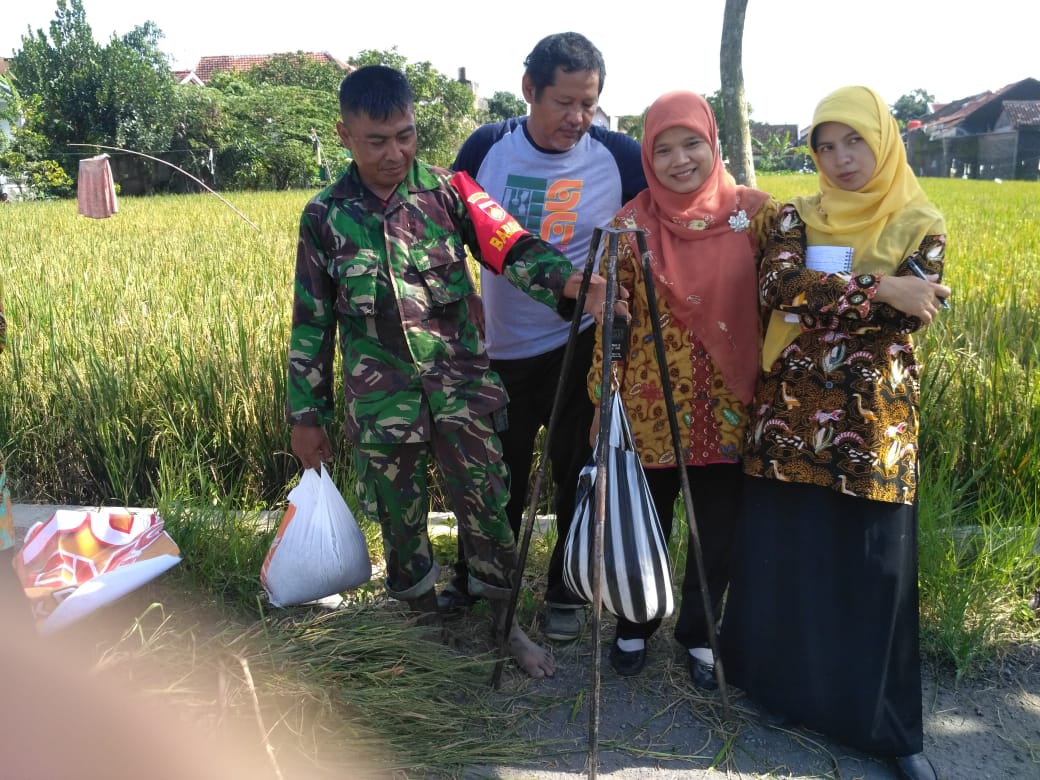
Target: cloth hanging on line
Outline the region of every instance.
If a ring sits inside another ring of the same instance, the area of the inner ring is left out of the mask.
[[[108,154],[103,154],[80,160],[77,190],[78,213],[89,218],[107,218],[118,212],[118,206],[116,192]]]

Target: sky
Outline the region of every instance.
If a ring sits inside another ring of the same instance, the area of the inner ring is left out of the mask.
[[[520,95],[524,59],[540,37],[571,29],[585,35],[603,52],[607,71],[600,103],[609,115],[639,114],[661,93],[681,88],[709,95],[720,88],[719,56],[725,0],[644,0],[630,3],[498,4],[462,0],[444,4],[427,0],[397,0],[386,5],[360,0],[305,6],[231,2],[220,0],[82,0],[88,22],[101,43],[150,19],[165,33],[159,45],[177,68],[192,68],[201,56],[266,54],[299,51],[325,51],[344,61],[363,50],[394,48],[410,62],[428,61],[438,71],[455,78],[462,67],[484,98],[502,90]],[[999,88],[1028,77],[1040,78],[1040,57],[1035,56],[1040,5],[1018,0],[989,0],[983,6],[909,0],[872,0],[868,3],[806,0],[796,4],[748,0],[743,39],[743,76],[752,119],[763,123],[809,125],[817,101],[837,87],[854,84],[870,85],[890,104],[920,88],[942,103]],[[0,56],[10,56],[30,29],[47,31],[57,9],[57,0],[21,0],[5,4],[0,32]]]

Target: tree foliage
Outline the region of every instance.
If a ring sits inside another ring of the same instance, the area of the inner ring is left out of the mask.
[[[930,106],[935,100],[934,96],[923,89],[918,88],[907,94],[900,97],[890,108],[900,127],[904,129],[910,120],[921,118],[931,113]]]
[[[790,131],[786,130],[782,132],[766,132],[763,139],[752,136],[753,148],[756,156],[755,163],[756,170],[767,172],[796,171],[812,164],[808,154],[808,147],[794,145],[797,139],[793,139]],[[761,130],[762,124],[751,122],[752,127]]]
[[[506,91],[497,91],[487,100],[486,121],[493,122],[524,116],[528,113],[528,107],[526,101],[521,97]]]
[[[301,51],[294,53],[274,55],[242,74],[242,79],[256,88],[263,85],[297,87],[332,95],[337,94],[339,85],[346,73],[339,65],[328,61],[318,61]]]
[[[334,149],[340,144],[334,130],[338,114],[338,103],[335,92],[319,91],[293,86],[261,84],[255,87],[246,82],[239,82],[229,92],[222,92],[218,106],[224,120],[232,132],[220,145],[217,155],[217,169],[223,173],[219,186],[236,189],[258,189],[314,186],[318,178],[317,158],[313,149],[312,128],[325,148]]]
[[[244,73],[217,74],[206,87],[174,84],[167,55],[160,50],[161,31],[149,21],[102,45],[95,40],[81,0],[56,0],[56,13],[47,30],[28,30],[12,59],[10,72],[22,95],[13,110],[26,121],[10,143],[0,140],[0,169],[34,176],[47,195],[69,194],[80,158],[95,151],[71,144],[119,147],[160,157],[212,186],[222,189],[312,187],[319,183],[318,154],[327,166],[321,177],[338,176],[350,161],[334,130],[339,115],[338,86],[344,74],[334,63],[316,61],[300,52],[276,56]],[[450,166],[460,145],[486,115],[478,112],[471,89],[437,71],[427,62],[411,63],[395,49],[388,51],[364,50],[350,61],[356,66],[379,63],[398,68],[406,74],[416,96],[416,117],[420,157],[428,163]],[[142,174],[152,178],[145,191],[190,189],[196,186],[189,177],[159,178],[142,162]],[[512,115],[526,113],[526,105],[514,95],[498,92],[492,99],[495,110]],[[66,175],[56,175],[57,160]]]
[[[618,117],[618,130],[628,135],[638,141],[642,141],[646,114],[649,108],[648,106],[640,115],[623,115]]]
[[[11,58],[11,70],[22,94],[37,96],[39,104],[28,118],[32,130],[47,140],[46,155],[59,161],[67,172],[75,174],[79,152],[71,144],[111,145],[147,151],[164,148],[172,132],[166,120],[174,86],[167,58],[157,46],[163,33],[149,21],[120,38],[113,37],[105,47],[95,41],[80,0],[57,0],[56,14],[47,34],[41,29],[22,36],[22,48]]]

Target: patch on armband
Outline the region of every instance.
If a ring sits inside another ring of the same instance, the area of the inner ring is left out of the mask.
[[[458,172],[451,178],[451,184],[462,196],[475,229],[484,264],[496,273],[501,274],[509,251],[519,239],[529,234],[499,203],[492,198],[465,172]]]

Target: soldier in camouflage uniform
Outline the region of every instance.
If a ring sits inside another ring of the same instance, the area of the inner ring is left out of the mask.
[[[509,497],[508,476],[495,427],[503,426],[507,395],[485,352],[477,323],[479,302],[467,268],[466,246],[477,259],[494,267],[533,298],[563,313],[582,282],[571,263],[549,246],[529,236],[483,193],[465,198],[453,182],[453,173],[415,161],[416,135],[412,94],[402,73],[390,68],[370,65],[346,76],[340,88],[339,136],[354,160],[341,179],[314,197],[303,210],[300,226],[288,376],[288,421],[293,427],[291,446],[305,468],[315,468],[332,454],[324,426],[332,420],[334,339],[338,329],[346,405],[345,435],[351,443],[362,511],[380,522],[386,558],[386,590],[419,613],[435,616],[437,571],[427,531],[427,465],[432,457],[440,469],[467,549],[472,588],[490,599],[501,631],[514,578],[519,575],[516,545],[504,509]],[[553,657],[530,641],[515,622],[509,633],[509,650],[530,676],[552,675]],[[586,312],[602,309],[605,288],[594,279],[586,298]],[[509,218],[486,227],[486,215]],[[483,211],[472,211],[474,202],[482,202]]]

